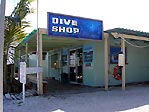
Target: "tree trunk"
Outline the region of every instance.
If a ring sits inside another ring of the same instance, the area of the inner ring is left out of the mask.
[[[2,88],[4,88],[3,92],[4,90],[4,94],[7,93],[8,93],[9,90],[7,89],[9,88],[7,82],[7,56],[8,55],[4,54],[3,63],[3,77],[4,85],[3,83],[4,87]]]
[[[3,92],[6,93],[10,92],[10,85],[8,85],[8,81],[9,77],[8,78],[7,64],[8,51],[9,47],[8,47],[4,49],[4,53],[3,62],[3,84],[4,82],[3,86],[4,84],[4,88]]]

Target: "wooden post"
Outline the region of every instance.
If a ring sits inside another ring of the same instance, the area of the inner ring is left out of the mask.
[[[121,49],[124,55],[124,60],[123,58],[124,62],[124,65],[122,69],[122,90],[125,90],[125,74],[126,76],[125,71],[125,43],[124,38],[121,38]]]
[[[42,32],[40,32],[39,28],[37,31],[37,67],[42,67]],[[41,94],[42,96],[43,92],[43,85],[42,81],[43,81],[42,73],[37,73],[37,84],[38,94]]]
[[[26,65],[28,66],[28,43],[26,43],[26,47],[25,58]]]
[[[42,65],[42,31],[41,33],[38,27],[38,21],[39,17],[38,19],[39,5],[39,0],[37,0],[37,67],[41,67]],[[37,73],[37,88],[38,94],[42,95],[43,93],[43,85],[42,81],[43,81],[42,77],[42,73]]]
[[[104,38],[104,48],[105,52],[104,53],[105,57],[104,55],[105,68],[105,90],[108,90],[109,76],[108,72],[109,68],[108,64],[109,60],[109,59],[108,55],[109,57],[108,48],[109,50],[108,45],[109,47],[108,42],[108,38],[106,35]]]

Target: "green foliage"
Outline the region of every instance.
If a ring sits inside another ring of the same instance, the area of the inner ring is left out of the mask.
[[[14,9],[10,16],[5,16],[5,22],[4,39],[4,61],[3,65],[4,69],[4,86],[7,87],[7,78],[8,76],[7,71],[8,73],[7,68],[7,61],[9,48],[14,49],[17,44],[18,43],[24,38],[25,38],[27,34],[25,32],[25,28],[30,26],[30,23],[27,21],[25,21],[25,17],[29,14],[33,12],[33,9],[31,7],[31,2],[35,1],[33,0],[20,0],[20,1]],[[9,53],[9,58],[13,59],[14,57],[14,53]],[[5,91],[5,88],[4,89]]]
[[[31,2],[35,1],[33,0],[20,0],[20,1],[14,9],[11,15],[10,16],[6,16],[5,19],[5,35],[4,39],[5,37],[4,46],[4,52],[6,53],[9,47],[13,45],[15,46],[15,44],[19,42],[24,38],[25,38],[27,34],[25,33],[25,29],[26,27],[30,27],[29,22],[24,20],[26,19],[25,18],[28,14],[34,12],[31,10],[33,10],[30,5],[31,5]]]

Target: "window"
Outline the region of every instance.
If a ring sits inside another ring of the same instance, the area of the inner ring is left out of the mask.
[[[58,57],[58,53],[51,55],[51,68],[59,68],[59,62]]]
[[[121,53],[121,47],[117,46],[111,46],[110,49],[110,63],[113,64],[118,64],[118,54]],[[127,61],[127,49],[125,47],[125,64]]]

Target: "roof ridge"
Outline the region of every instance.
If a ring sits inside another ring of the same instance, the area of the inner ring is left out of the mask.
[[[123,28],[113,28],[115,29],[111,29],[104,31],[108,33],[114,32],[126,34],[138,36],[149,37],[149,32],[140,31],[131,29]]]

